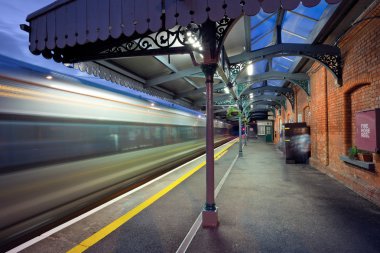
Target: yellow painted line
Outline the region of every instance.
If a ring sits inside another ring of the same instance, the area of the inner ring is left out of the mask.
[[[228,150],[225,150],[225,151],[220,154],[220,155],[215,157],[215,161],[218,160],[228,152]]]
[[[68,253],[76,253],[83,252],[110,234],[122,225],[131,219],[139,213],[159,199],[177,186],[192,175],[206,164],[206,162],[202,162],[202,163],[198,165],[169,185],[140,204],[125,214],[108,225],[104,227],[94,234],[86,239],[76,246],[68,251]],[[237,142],[236,140],[213,156],[216,157],[224,155],[229,148]]]

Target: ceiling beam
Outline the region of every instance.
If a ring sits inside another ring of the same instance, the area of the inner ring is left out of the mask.
[[[249,16],[245,16],[242,18],[244,18],[245,36],[245,51],[251,51],[251,21],[250,23],[251,17]]]
[[[205,77],[203,73],[195,73],[197,74],[193,74],[186,77],[202,78],[206,78]],[[222,80],[222,78],[220,76],[216,75],[214,75],[214,79],[218,80]]]
[[[268,72],[264,72],[264,73],[251,76],[246,76],[242,78],[237,79],[235,82],[239,84],[249,82],[250,84],[260,82],[267,80],[298,80],[307,81],[309,80],[309,76],[305,73],[293,73],[274,71],[270,71]]]
[[[290,88],[281,87],[269,86],[264,86],[262,87],[251,89],[252,94],[253,93],[261,93],[266,91],[280,93],[284,93],[282,94],[289,93],[293,93],[293,90]]]
[[[153,57],[157,60],[172,71],[174,72],[178,72],[179,70],[174,66],[170,63],[169,62],[165,56],[155,56]],[[189,83],[189,84],[197,89],[200,87],[188,78],[187,77],[183,77],[183,79]]]
[[[299,56],[311,59],[320,63],[326,67],[334,76],[336,79],[336,84],[340,86],[342,85],[342,67],[341,52],[338,47],[324,44],[314,45],[315,44],[285,43],[270,46],[257,50],[250,52],[244,52],[241,54],[231,57],[230,60],[232,72],[231,76],[235,76],[239,75],[240,71],[245,68],[248,63],[256,62],[260,61],[264,59],[270,59],[275,57],[288,56]]]
[[[269,101],[265,100],[261,100],[259,101],[255,101],[249,104],[250,105],[254,105],[252,106],[259,105],[265,105],[276,106],[276,105],[281,107],[282,106],[280,102],[280,101],[275,100]],[[251,107],[248,106],[244,109],[249,108]],[[250,109],[256,108],[254,107]]]
[[[214,110],[214,113],[226,112],[228,109],[228,107],[225,108]]]
[[[207,87],[200,87],[202,88],[195,89],[188,91],[176,94],[175,99],[179,99],[183,97],[187,97],[187,96],[203,92],[205,92],[206,88]],[[225,87],[225,84],[223,83],[217,83],[219,84],[215,84],[213,88],[215,89],[213,90],[219,89]]]
[[[147,80],[144,87],[146,88],[154,86],[167,82],[172,81],[178,79],[184,78],[193,74],[196,74],[202,71],[200,69],[197,65],[197,67],[192,67],[184,70],[178,71],[178,70],[171,74],[167,75],[160,76],[152,79]],[[194,84],[191,85],[194,86]]]
[[[280,8],[277,13],[275,28],[275,29],[273,33],[272,42],[274,45],[277,44],[281,44],[282,42],[282,33],[281,35],[282,26],[285,14],[285,10],[282,8]]]
[[[306,44],[286,43],[275,45],[249,52],[244,52],[238,55],[233,56],[229,58],[231,64],[235,64],[250,61],[255,62],[270,58],[284,56],[306,56],[316,54],[330,54],[334,55],[339,54],[340,56],[340,52],[338,48],[333,46],[323,44],[317,45]]]

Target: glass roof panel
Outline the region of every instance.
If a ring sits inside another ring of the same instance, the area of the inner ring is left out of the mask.
[[[274,71],[285,72],[285,73],[289,71],[289,68],[285,68],[284,66],[276,64],[273,64],[273,67],[272,67]]]
[[[293,62],[299,57],[293,56],[283,56],[280,58],[287,60],[291,62]]]
[[[259,13],[256,15],[251,17],[251,29],[253,28],[262,22],[270,16],[272,15],[275,16],[277,15],[273,14],[275,15],[268,13],[266,13],[261,9]]]
[[[318,5],[312,8],[308,8],[304,6],[301,4],[292,12],[294,12],[307,16],[313,19],[319,20],[322,15],[324,11],[328,5],[325,1],[321,1]]]
[[[254,66],[253,69],[254,74],[260,74],[265,72],[266,71],[266,67],[268,62],[268,60],[261,60],[263,61],[256,62],[252,65]]]
[[[290,70],[288,69],[292,66],[293,62],[288,60],[281,57],[276,57],[272,59],[272,66],[275,70],[278,65],[280,68]]]
[[[257,50],[268,46],[272,41],[273,33],[269,33],[267,34],[259,40],[255,42],[251,42],[251,50]]]
[[[266,72],[266,67],[268,63],[268,60],[260,60],[262,61],[255,62],[251,64],[249,64],[239,76],[240,77],[236,80],[250,80],[249,77],[254,75],[261,74],[265,72]]]
[[[271,31],[273,31],[276,21],[276,15],[274,15],[268,19],[264,22],[253,28],[251,28],[251,41],[255,41],[259,39],[265,35],[267,33]]]
[[[264,86],[264,82],[257,82],[259,83],[255,83],[250,87],[253,89],[257,88],[262,87]]]
[[[290,12],[286,12],[283,23],[282,27],[283,31],[282,30],[282,35],[284,35],[284,30],[294,34],[299,35],[302,37],[307,38],[313,30],[316,24],[316,21],[311,20],[299,15]],[[285,41],[283,40],[283,42],[287,42]]]
[[[297,36],[297,35],[292,33],[286,32],[283,29],[282,34],[282,39],[283,43],[296,43],[305,44],[307,43],[307,39],[303,37]]]
[[[283,80],[268,80],[267,82],[268,86],[272,86],[281,87],[284,85],[285,81]]]
[[[317,25],[324,13],[329,15],[323,18],[330,18],[333,12],[326,12],[324,11],[330,7],[325,1],[321,1],[318,5],[312,8],[304,7],[301,3],[294,11],[285,11],[281,28],[282,42],[285,43],[301,43],[299,44],[311,43],[316,34],[316,29],[321,27]],[[270,14],[265,13],[261,10],[259,14],[250,18],[251,47],[251,51],[258,50],[269,46],[273,44],[274,34],[276,31],[275,27],[278,17],[278,13]],[[292,71],[295,66],[299,63],[301,57],[289,56],[284,56],[282,57],[277,57],[272,59],[272,67],[273,71],[286,72]],[[252,85],[252,88],[262,87],[266,83],[271,86],[281,87],[287,82],[283,80],[270,80],[264,83],[256,83]],[[255,74],[266,72],[266,63],[261,62],[258,64],[254,64]]]

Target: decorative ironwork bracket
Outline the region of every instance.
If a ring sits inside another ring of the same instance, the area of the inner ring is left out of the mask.
[[[214,105],[225,106],[236,106],[237,103],[235,99],[231,98],[230,99],[226,99],[217,101],[214,101]]]
[[[341,52],[339,48],[335,46],[325,45],[296,44],[288,43],[284,43],[271,46],[265,48],[250,52],[246,52],[240,55],[234,56],[229,59],[231,63],[230,68],[230,76],[236,78],[245,67],[252,62],[256,62],[265,59],[270,59],[275,57],[288,56],[300,56],[312,59],[317,61],[324,65],[336,78],[336,82],[340,87],[342,84],[342,73]],[[232,78],[231,81],[235,81]]]
[[[235,19],[231,19],[226,16],[225,16],[218,22],[216,22],[216,33],[217,49],[218,55],[220,51],[221,52],[223,44],[223,42],[228,32],[232,26],[235,21]]]
[[[66,49],[61,53],[61,59],[57,59],[55,51],[54,54],[53,59],[63,62],[75,62],[104,59],[139,56],[171,54],[190,54],[194,51],[200,51],[201,38],[200,33],[201,26],[192,23],[186,26],[178,26],[169,30],[161,30],[152,34],[146,34],[129,38],[124,38],[116,40],[111,44],[104,42],[99,42],[92,45],[87,45],[82,50]],[[197,44],[197,48],[193,46]]]
[[[251,61],[245,61],[243,62],[236,63],[234,64],[230,64],[230,71],[229,76],[230,82],[235,83],[236,80],[240,73],[250,64],[251,64]]]
[[[311,94],[310,84],[309,80],[300,80],[290,79],[289,81],[293,83],[294,84],[295,84],[305,91],[309,98]]]

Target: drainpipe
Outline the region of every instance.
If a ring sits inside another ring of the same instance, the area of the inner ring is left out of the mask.
[[[327,74],[327,70],[326,68],[322,68],[324,69],[324,80],[325,90],[326,104],[325,102],[326,112],[325,114],[326,118],[326,124],[325,128],[326,134],[326,160],[325,165],[326,167],[329,166],[329,124],[328,101],[328,91]]]

